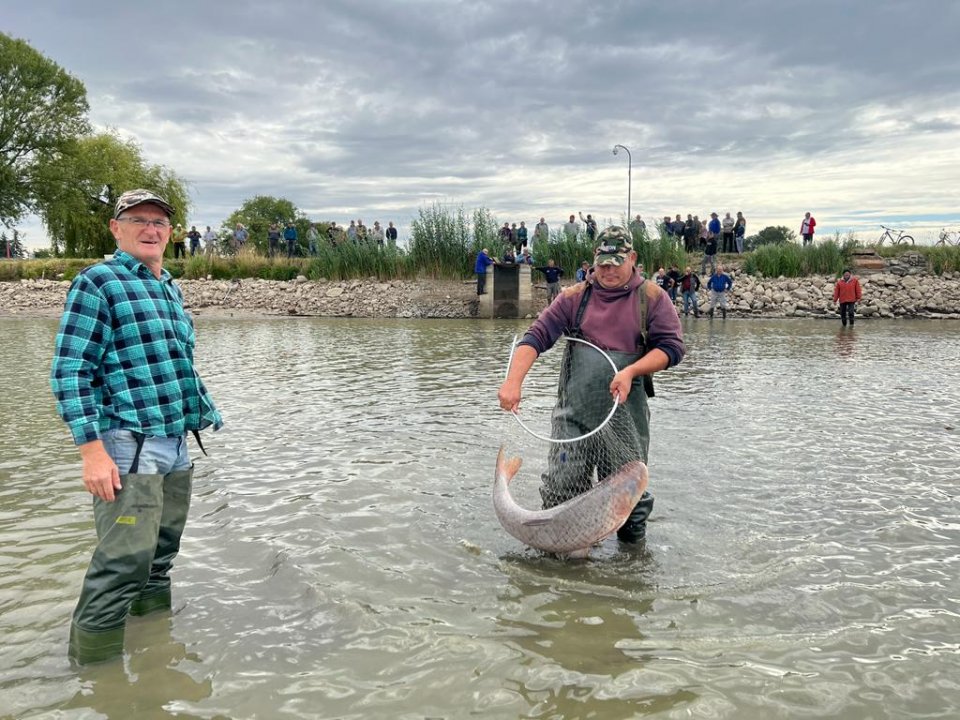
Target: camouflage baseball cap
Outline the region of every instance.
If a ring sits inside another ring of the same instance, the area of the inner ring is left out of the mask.
[[[595,251],[595,265],[623,265],[627,260],[627,256],[633,251],[631,234],[621,226],[610,226],[601,232],[597,239],[599,244]]]
[[[118,199],[115,206],[114,219],[118,218],[120,214],[131,208],[144,203],[150,203],[155,205],[162,209],[168,216],[172,216],[174,213],[172,206],[164,199],[152,192],[144,189],[135,189],[123,193]]]

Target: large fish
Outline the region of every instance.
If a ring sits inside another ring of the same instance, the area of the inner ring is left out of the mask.
[[[510,494],[508,485],[519,470],[522,460],[518,457],[506,459],[502,446],[497,457],[493,498],[496,515],[506,531],[522,542],[537,549],[573,557],[587,557],[592,546],[622,526],[646,489],[648,482],[648,469],[642,461],[630,462],[586,492],[547,510],[532,511],[519,507]]]

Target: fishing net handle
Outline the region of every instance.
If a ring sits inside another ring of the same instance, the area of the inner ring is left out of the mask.
[[[588,438],[602,430],[610,421],[618,408],[620,397],[617,393],[613,398],[612,406],[607,416],[598,426],[586,434],[573,438],[558,439],[542,435],[529,428],[522,420],[517,409],[510,412],[523,430],[532,436],[542,441],[558,444],[579,442]],[[610,357],[604,350],[584,339],[570,336],[566,336],[567,341],[578,342],[596,350],[610,365],[615,376],[619,369]],[[516,334],[513,339],[506,369],[505,376],[509,376],[509,372],[517,345],[518,336]]]

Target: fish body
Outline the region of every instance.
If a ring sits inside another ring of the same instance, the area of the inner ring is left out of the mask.
[[[497,457],[493,498],[495,512],[501,524],[509,534],[531,547],[553,553],[585,558],[592,546],[622,526],[647,488],[649,471],[642,461],[630,462],[588,491],[550,509],[533,511],[522,508],[514,500],[509,491],[509,484],[518,471],[522,462],[520,457],[506,458],[502,447]]]

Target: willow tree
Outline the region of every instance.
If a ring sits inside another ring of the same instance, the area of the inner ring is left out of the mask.
[[[38,211],[46,227],[55,251],[74,257],[97,257],[114,251],[115,242],[108,228],[116,200],[124,191],[136,188],[146,188],[164,197],[176,209],[172,222],[185,222],[189,207],[189,199],[184,181],[162,165],[151,165],[144,160],[140,147],[133,141],[122,139],[112,132],[84,136],[76,141],[74,152],[44,166],[41,172],[42,188],[38,203]]]
[[[10,226],[33,208],[42,185],[42,171],[50,162],[57,162],[72,151],[76,138],[88,131],[86,90],[83,83],[24,42],[0,32],[0,224]]]

